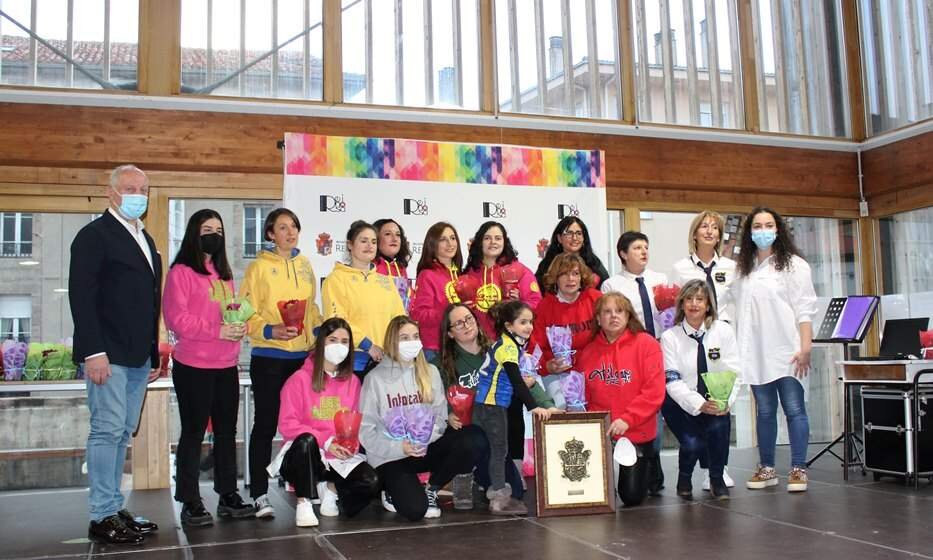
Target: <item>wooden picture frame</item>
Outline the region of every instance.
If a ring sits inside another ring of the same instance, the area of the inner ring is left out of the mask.
[[[536,502],[539,517],[607,513],[615,512],[615,488],[612,461],[612,447],[607,433],[610,425],[608,413],[603,412],[558,413],[545,421],[535,418],[534,426]]]

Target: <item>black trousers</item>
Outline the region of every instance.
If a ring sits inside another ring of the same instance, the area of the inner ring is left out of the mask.
[[[516,460],[523,460],[525,451],[525,433],[524,406],[519,399],[513,398],[508,410],[507,418],[508,420],[508,459]]]
[[[280,405],[280,392],[286,381],[304,363],[304,359],[277,359],[253,355],[251,359],[250,368],[254,406],[254,419],[249,444],[250,480],[250,495],[254,499],[267,493],[269,477],[266,468],[272,460],[272,441],[276,434]]]
[[[656,460],[659,456],[654,448],[654,440],[645,443],[635,444],[637,459],[635,464],[628,467],[620,465],[618,483],[618,495],[624,505],[630,507],[639,505],[647,495],[649,486],[656,478]]]
[[[214,460],[214,489],[220,496],[237,490],[236,444],[235,439],[237,425],[239,397],[238,371],[236,366],[220,369],[205,369],[192,367],[175,360],[173,370],[173,382],[176,394],[181,424],[181,431],[176,453],[176,486],[175,499],[180,502],[200,501],[199,484],[201,449],[208,421],[212,421],[214,439],[212,451]]]
[[[316,485],[319,481],[333,482],[336,488],[342,513],[348,517],[356,515],[369,504],[379,491],[380,487],[376,471],[366,462],[360,463],[344,478],[332,470],[326,468],[320,456],[319,445],[315,437],[307,432],[295,439],[292,445],[286,453],[280,471],[282,475],[295,489],[296,496],[300,498],[318,498]]]
[[[439,488],[451,481],[455,475],[470,473],[485,443],[485,436],[479,427],[471,425],[458,430],[447,429],[441,438],[428,446],[426,455],[422,457],[409,457],[382,464],[376,469],[386,491],[391,497],[397,512],[408,520],[415,521],[422,519],[427,511],[427,497],[417,475],[423,472],[430,472],[429,485]]]

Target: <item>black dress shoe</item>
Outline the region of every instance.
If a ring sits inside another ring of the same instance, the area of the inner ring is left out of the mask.
[[[729,490],[722,477],[716,478],[710,478],[710,491],[713,498],[717,500],[730,500],[730,495]]]
[[[145,537],[141,534],[127,527],[119,515],[115,514],[103,519],[99,521],[91,521],[89,525],[88,538],[93,541],[105,544],[126,545],[140,545],[144,543]]]
[[[204,507],[202,501],[197,501],[184,503],[180,516],[181,521],[183,525],[194,526],[208,526],[213,524],[213,519],[210,513]]]
[[[692,478],[689,476],[679,475],[676,490],[677,496],[685,500],[693,500]]]
[[[145,535],[156,532],[159,529],[157,524],[141,516],[134,516],[131,512],[126,509],[118,511],[118,515],[126,526],[138,533]]]
[[[247,504],[243,501],[242,497],[236,492],[231,492],[221,496],[217,508],[217,513],[218,517],[244,518],[246,517],[255,518],[255,509],[253,505]]]

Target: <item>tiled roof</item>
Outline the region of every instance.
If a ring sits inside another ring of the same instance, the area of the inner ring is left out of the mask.
[[[100,65],[104,55],[103,43],[95,41],[74,41],[74,59],[77,62],[90,65]],[[29,61],[29,39],[25,37],[11,36],[4,36],[0,45],[7,47],[14,47],[12,51],[2,53],[4,64]],[[111,65],[116,66],[137,66],[138,47],[135,43],[111,43]],[[287,74],[300,74],[303,62],[303,57],[301,51],[283,50],[278,53],[280,72]],[[182,48],[182,70],[207,68],[207,50],[202,48]],[[214,67],[219,70],[225,69],[231,71],[240,67],[239,50],[222,49],[213,51]],[[63,60],[47,48],[39,44],[37,48],[38,63],[61,64]],[[271,71],[273,57],[268,57],[255,66],[251,70]],[[247,62],[265,54],[265,50],[248,50],[245,57]],[[66,42],[61,40],[50,40],[52,45],[64,52],[66,48]],[[321,68],[322,60],[312,56],[310,63],[311,68]]]
[[[103,42],[95,41],[75,41],[73,58],[76,62],[93,65],[100,65],[103,57]],[[4,63],[25,62],[29,60],[29,38],[16,36],[4,36],[0,45],[7,47],[14,47],[12,51],[2,53]],[[137,65],[138,47],[133,43],[111,43],[111,64],[117,66],[133,66]],[[62,63],[63,59],[41,44],[37,44],[37,55],[39,63]],[[66,40],[50,40],[49,43],[66,53]]]

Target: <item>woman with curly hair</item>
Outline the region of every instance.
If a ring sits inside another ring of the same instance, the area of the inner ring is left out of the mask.
[[[805,491],[807,487],[806,455],[809,433],[809,424],[805,404],[805,387],[809,370],[812,344],[812,320],[816,310],[816,297],[809,265],[799,254],[784,219],[771,208],[757,207],[747,216],[742,234],[736,277],[729,294],[735,303],[741,370],[755,397],[760,464],[758,470],[747,482],[748,489],[759,489],[778,484],[775,468],[775,450],[777,434],[777,408],[779,399],[786,417],[791,448],[791,468],[788,478],[788,491]]]

